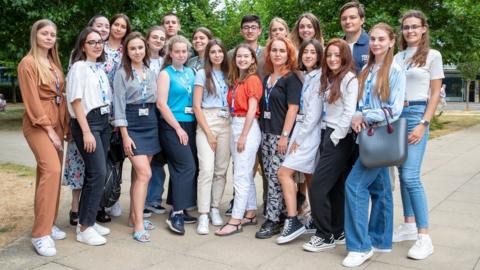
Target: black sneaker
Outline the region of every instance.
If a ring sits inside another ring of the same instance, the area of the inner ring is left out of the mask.
[[[196,223],[198,219],[196,218],[198,217],[191,216],[187,211],[187,210],[182,211],[184,212],[183,219],[184,219],[184,223],[187,224],[192,224]]]
[[[280,233],[280,229],[281,225],[280,222],[277,222],[271,221],[267,219],[262,225],[260,229],[256,232],[255,237],[261,239],[266,239],[272,237],[272,236]]]
[[[143,216],[144,218],[148,218],[152,216],[152,211],[148,210],[150,209],[145,208],[143,211]]]
[[[174,213],[172,211],[169,215],[168,219],[166,221],[171,231],[172,231],[177,234],[184,235],[185,231],[184,226],[184,215],[182,214],[171,215]]]
[[[166,209],[160,205],[152,205],[154,206],[149,205],[145,207],[147,208],[145,209],[147,209],[151,212],[155,213],[156,214],[164,214],[166,211]]]
[[[227,216],[231,216],[232,214],[233,207],[234,203],[234,199],[232,199],[229,204],[229,209],[226,210],[225,215]]]
[[[338,235],[334,237],[334,240],[336,245],[344,245],[346,244],[345,235],[343,231]]]
[[[325,238],[315,235],[313,235],[309,241],[303,244],[303,249],[307,251],[313,252],[317,252],[329,249],[335,248],[335,241],[332,233],[329,237]]]
[[[307,234],[315,234],[316,232],[316,228],[312,217],[309,217],[307,221],[304,226],[305,226],[306,229],[304,233]]]
[[[282,244],[287,243],[295,239],[299,236],[303,234],[306,230],[305,226],[299,221],[297,216],[293,216],[295,217],[290,217],[286,219],[284,225],[283,230],[280,236],[276,239],[277,243],[278,244]]]

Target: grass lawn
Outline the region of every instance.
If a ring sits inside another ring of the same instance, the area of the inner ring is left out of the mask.
[[[0,112],[0,130],[5,130],[10,131],[21,130],[22,126],[22,121],[24,110],[23,104],[21,103],[13,104],[9,103],[7,106],[7,110],[4,112]]]
[[[468,114],[463,115],[459,114],[450,115],[448,114],[444,114],[437,118],[437,121],[432,121],[430,132],[430,139],[431,139],[446,135],[450,133],[464,129],[475,125],[480,124],[480,114]]]

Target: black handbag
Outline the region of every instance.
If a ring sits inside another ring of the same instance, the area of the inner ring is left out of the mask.
[[[387,113],[392,117],[392,112],[390,108],[383,107],[382,110],[384,112],[387,124],[382,126],[377,126],[373,125],[369,126],[365,129],[362,129],[359,135],[359,158],[362,165],[368,168],[375,168],[401,165],[406,160],[408,151],[407,130],[407,122],[405,118],[400,118],[393,123],[390,123]]]
[[[104,186],[104,190],[100,204],[101,207],[111,207],[119,199],[121,192],[122,175],[123,163],[125,156],[123,150],[123,146],[121,136],[119,132],[113,132],[110,141],[110,145],[107,157],[107,174]]]

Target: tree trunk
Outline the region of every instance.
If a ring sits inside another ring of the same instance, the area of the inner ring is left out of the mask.
[[[12,75],[10,75],[11,84],[12,92],[12,103],[15,104],[17,103],[16,91],[15,84],[15,77]]]
[[[471,80],[469,79],[467,80],[466,93],[466,109],[468,112],[469,108],[469,91]]]

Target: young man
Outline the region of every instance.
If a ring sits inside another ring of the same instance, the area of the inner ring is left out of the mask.
[[[172,37],[176,35],[177,35],[181,28],[180,21],[176,13],[172,12],[168,12],[163,16],[162,23],[166,30],[166,38],[167,40]]]
[[[369,38],[368,34],[364,31],[362,27],[365,21],[365,13],[363,5],[356,1],[352,1],[347,3],[341,7],[340,12],[340,22],[343,30],[345,34],[344,38],[349,45],[352,52],[355,63],[355,66],[357,74],[361,71],[362,67],[368,62],[369,50]]]

